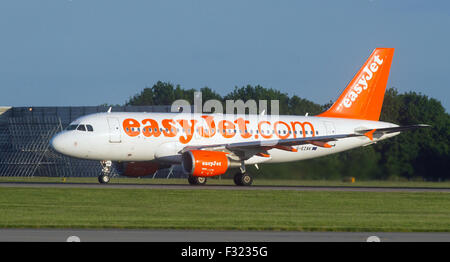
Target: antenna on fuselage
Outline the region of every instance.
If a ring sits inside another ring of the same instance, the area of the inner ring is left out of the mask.
[[[108,107],[110,108],[108,109],[107,113],[111,113],[112,109],[112,107]]]

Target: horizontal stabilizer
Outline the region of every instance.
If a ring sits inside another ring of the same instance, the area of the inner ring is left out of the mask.
[[[392,133],[406,131],[421,128],[430,127],[430,125],[423,124],[419,124],[417,125],[411,125],[395,127],[386,128],[370,129],[364,130],[360,130],[356,131],[357,133],[362,134],[367,136],[366,134],[370,133],[371,137],[372,136],[375,134],[387,134]]]

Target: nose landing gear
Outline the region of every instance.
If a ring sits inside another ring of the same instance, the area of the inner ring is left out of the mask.
[[[101,161],[102,169],[101,173],[98,177],[98,180],[100,184],[105,184],[109,183],[110,179],[110,175],[112,166],[112,162],[110,161]]]

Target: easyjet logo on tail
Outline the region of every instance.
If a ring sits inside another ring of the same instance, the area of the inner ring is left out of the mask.
[[[370,63],[363,68],[363,72],[355,85],[351,91],[347,93],[346,97],[344,98],[343,103],[344,107],[349,108],[352,106],[353,102],[355,102],[360,94],[364,91],[368,89],[370,80],[374,77],[374,73],[378,72],[379,66],[383,64],[383,59],[380,59],[379,55],[375,55],[374,58],[374,62]]]
[[[389,74],[394,52],[394,48],[376,48],[362,66],[333,105],[326,111],[318,115],[320,117],[334,117],[339,118],[362,119],[375,121],[379,120]]]

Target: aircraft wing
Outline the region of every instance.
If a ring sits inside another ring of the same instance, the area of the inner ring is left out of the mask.
[[[283,139],[261,140],[253,141],[207,145],[189,146],[185,147],[180,153],[192,150],[203,150],[224,151],[232,153],[237,156],[241,160],[245,160],[255,155],[265,156],[269,156],[267,150],[275,148],[277,149],[295,152],[298,150],[292,147],[293,146],[309,144],[321,147],[330,148],[332,147],[328,142],[351,137],[365,136],[372,140],[374,135],[376,137],[380,137],[385,134],[427,127],[430,126],[421,124],[419,125],[412,125],[386,128],[359,130],[354,133],[334,135],[320,136]]]
[[[291,146],[306,144],[311,144],[324,147],[333,147],[326,142],[328,142],[349,137],[364,136],[364,134],[342,134],[340,135],[321,136],[284,139],[260,140],[254,141],[223,144],[206,145],[192,146],[188,146],[183,149],[181,153],[192,150],[202,150],[225,151],[232,153],[237,156],[240,160],[244,160],[248,159],[254,155],[269,156],[268,150],[274,148],[282,150],[291,151],[295,152],[296,150]]]

